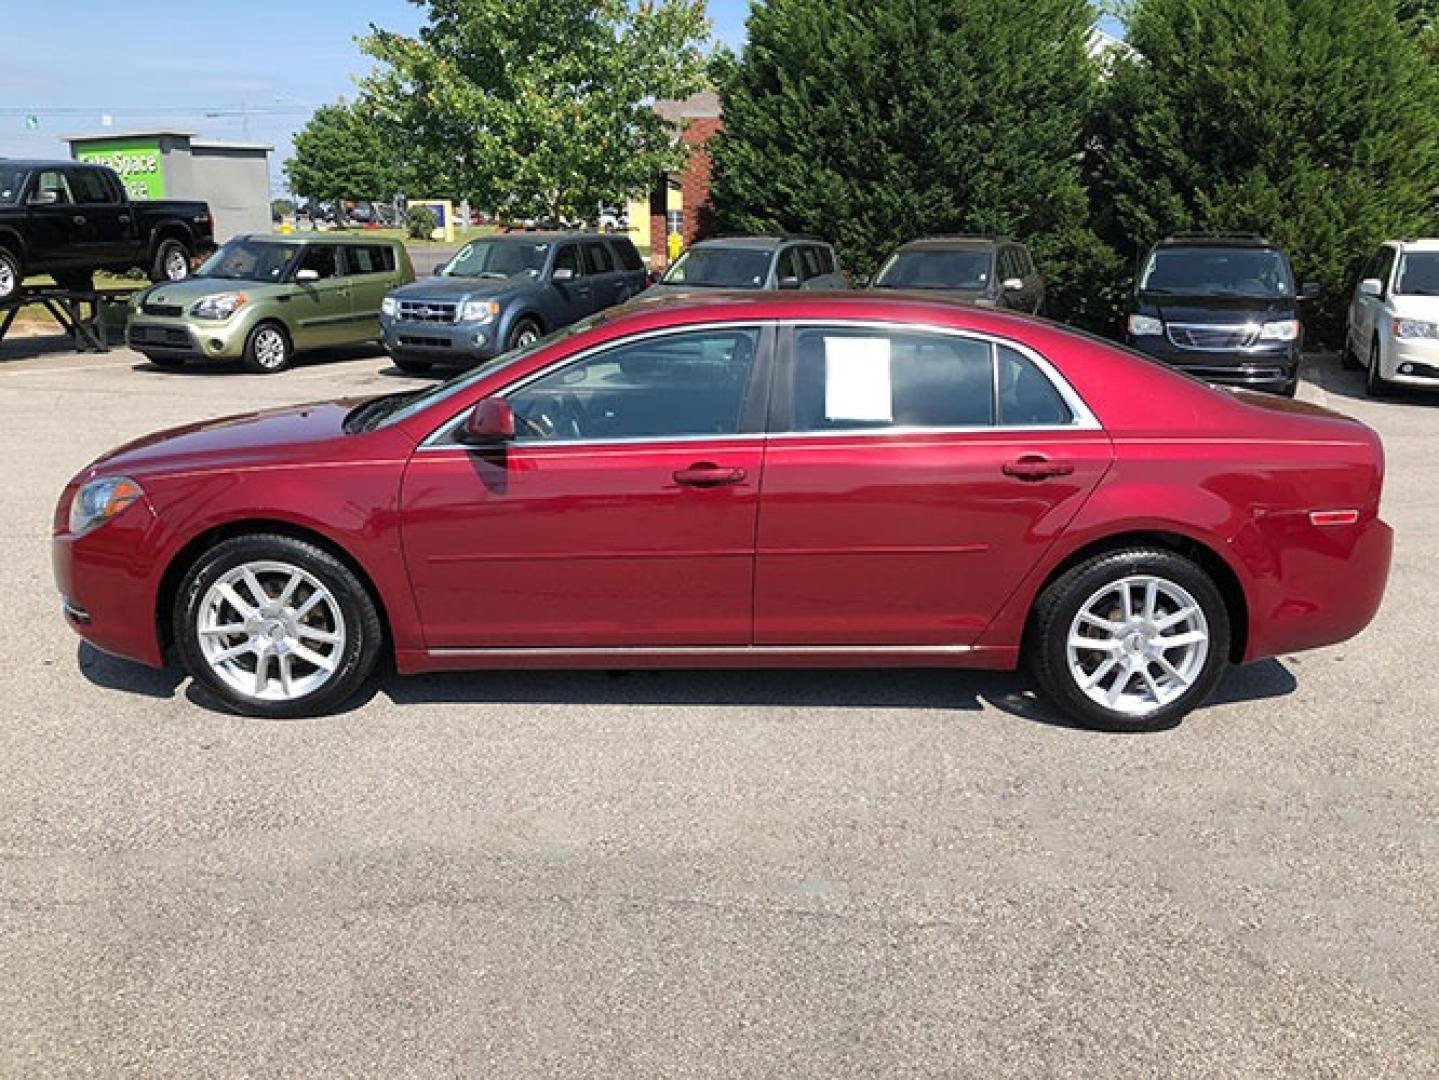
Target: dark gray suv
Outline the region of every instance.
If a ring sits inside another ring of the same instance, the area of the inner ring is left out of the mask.
[[[467,243],[436,275],[395,290],[385,297],[381,312],[382,341],[398,368],[419,374],[435,366],[466,366],[533,343],[542,336],[603,309],[626,302],[644,289],[649,279],[637,250],[628,237],[566,232],[525,232],[492,236]]]
[[[655,296],[707,289],[763,290],[790,289],[845,289],[847,284],[832,247],[824,242],[797,236],[741,236],[710,239],[693,244],[681,254],[647,295]]]
[[[872,281],[871,288],[924,290],[943,293],[974,304],[1038,313],[1044,308],[1045,285],[1026,246],[1003,238],[983,236],[955,236],[920,239],[905,244],[890,255]]]

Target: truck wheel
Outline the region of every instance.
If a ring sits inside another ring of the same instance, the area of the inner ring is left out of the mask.
[[[57,285],[61,288],[73,292],[94,292],[93,274],[89,271],[73,271],[57,271],[52,276]]]
[[[8,249],[0,248],[0,302],[8,301],[19,293],[23,279],[21,268],[18,259]]]
[[[181,241],[172,238],[168,238],[160,242],[155,252],[149,274],[151,282],[179,281],[188,277],[190,273],[190,252]]]
[[[247,340],[242,362],[248,371],[264,374],[278,373],[289,367],[292,359],[292,347],[287,334],[281,326],[273,322],[264,322],[253,328]]]

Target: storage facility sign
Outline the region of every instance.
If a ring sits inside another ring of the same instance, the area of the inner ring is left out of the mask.
[[[110,167],[119,175],[132,200],[159,199],[166,197],[162,167],[160,143],[158,139],[138,139],[133,140],[104,140],[91,143],[79,142],[73,144],[73,153],[77,160]]]

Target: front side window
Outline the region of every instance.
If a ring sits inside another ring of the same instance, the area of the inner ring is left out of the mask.
[[[51,194],[55,197],[51,201],[55,204],[69,204],[73,202],[69,188],[65,178],[59,170],[45,170],[38,174],[34,188],[34,193],[40,195]]]
[[[214,279],[265,282],[281,281],[299,250],[299,245],[236,238],[224,244],[200,266],[195,276]]]
[[[787,279],[802,279],[798,248],[791,247],[784,250],[779,258],[776,270],[776,281],[781,282]]]
[[[515,414],[517,442],[546,442],[734,435],[739,432],[758,340],[757,329],[728,327],[656,336],[622,344],[558,368],[506,396]]]
[[[556,253],[554,271],[568,270],[572,277],[579,277],[583,273],[582,264],[578,247],[571,245],[562,248]]]
[[[498,239],[474,241],[463,246],[439,272],[440,276],[497,280],[518,279],[537,280],[542,273],[551,245],[545,242]]]
[[[340,276],[339,255],[339,248],[328,244],[312,244],[306,246],[296,269],[296,273],[306,270],[315,272],[321,280]]]
[[[1294,283],[1287,261],[1281,252],[1271,249],[1236,247],[1171,247],[1156,249],[1150,256],[1140,278],[1140,291],[1159,295],[1228,296],[1259,298],[1285,298],[1294,296]]]
[[[1406,295],[1439,296],[1439,251],[1434,252],[1411,252],[1404,254],[1400,263],[1394,291],[1398,294]]]
[[[816,248],[807,247],[800,250],[800,258],[802,265],[804,281],[820,276],[822,272]]]
[[[878,288],[981,291],[991,283],[993,256],[989,251],[952,249],[918,249],[896,253],[881,269],[873,283]]]
[[[78,204],[112,204],[118,202],[118,196],[111,188],[102,173],[94,169],[76,169],[67,171],[67,177],[73,197]]]
[[[764,286],[771,262],[771,252],[762,249],[744,248],[692,247],[680,255],[664,276],[661,283],[668,285],[683,285],[690,288],[758,289]]]

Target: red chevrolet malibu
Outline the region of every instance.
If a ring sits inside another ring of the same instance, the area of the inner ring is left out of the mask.
[[[907,297],[782,293],[640,303],[605,314],[430,390],[248,414],[165,432],[122,447],[88,467],[64,489],[54,523],[55,569],[67,619],[95,647],[157,667],[173,657],[229,707],[269,718],[324,713],[357,692],[385,650],[402,673],[471,668],[930,666],[1011,669],[1024,660],[1061,710],[1094,727],[1141,730],[1169,725],[1206,700],[1227,665],[1343,641],[1365,628],[1381,602],[1392,536],[1379,516],[1383,447],[1366,426],[1314,407],[1211,388],[1130,352],[1037,319]]]

